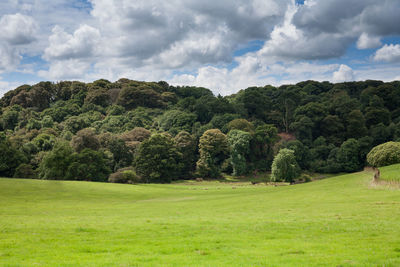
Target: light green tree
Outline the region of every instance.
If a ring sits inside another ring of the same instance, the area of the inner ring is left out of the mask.
[[[272,164],[272,173],[271,177],[273,181],[280,181],[293,182],[295,178],[297,178],[300,174],[300,169],[297,163],[295,158],[294,151],[289,149],[281,149],[274,159],[274,160]]]

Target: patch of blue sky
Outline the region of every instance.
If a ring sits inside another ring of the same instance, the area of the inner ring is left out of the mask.
[[[254,40],[247,43],[247,44],[240,47],[234,52],[234,56],[236,57],[244,55],[250,52],[255,52],[259,50],[263,47],[264,43],[264,41],[262,40]]]
[[[382,38],[381,42],[384,44],[400,44],[400,36],[389,36]]]
[[[87,11],[89,13],[93,8],[91,2],[87,0],[72,0],[74,1],[70,1],[68,4],[70,7],[78,9]]]
[[[35,83],[40,81],[44,79],[40,79],[35,73],[13,72],[7,72],[9,73],[5,73],[1,74],[2,80],[10,83],[29,84]],[[14,89],[12,88],[11,88],[9,89]]]

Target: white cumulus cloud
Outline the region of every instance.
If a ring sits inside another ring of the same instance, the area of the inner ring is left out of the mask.
[[[400,62],[400,46],[399,44],[393,45],[395,44],[386,45],[386,43],[383,47],[376,51],[376,52],[373,58],[375,61],[394,62]]]
[[[0,36],[1,40],[5,41],[11,45],[17,45],[28,44],[35,40],[35,36],[38,26],[34,19],[32,17],[20,14],[19,12],[15,14],[8,14],[1,17],[0,22]]]
[[[357,48],[360,49],[369,49],[378,47],[382,45],[381,40],[380,42],[380,37],[372,36],[370,36],[366,33],[362,33],[359,38],[357,42]]]
[[[86,58],[91,56],[95,54],[98,44],[100,40],[100,34],[99,30],[93,27],[84,24],[79,27],[73,34],[69,34],[60,27],[59,26],[55,26],[52,31],[52,34],[49,38],[50,45],[45,49],[44,56],[45,60],[60,59]]]
[[[349,66],[342,64],[341,66],[340,64],[339,70],[333,73],[333,79],[332,77],[333,82],[342,82],[351,81],[355,80],[354,73],[354,72]]]

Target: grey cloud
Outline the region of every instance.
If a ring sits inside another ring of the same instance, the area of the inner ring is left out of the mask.
[[[277,33],[272,32],[272,38],[266,44],[263,50],[263,55],[280,57],[288,59],[300,60],[321,59],[336,58],[345,54],[347,48],[358,39],[358,49],[374,48],[380,44],[380,38],[389,35],[400,34],[400,5],[400,1],[396,0],[385,0],[381,1],[369,0],[310,0],[304,5],[293,7],[293,13],[287,13],[285,24],[274,29]]]
[[[106,31],[115,37],[110,37],[109,51],[120,57],[131,57],[131,62],[144,61],[159,62],[166,58],[166,54],[175,56],[174,61],[182,59],[180,64],[172,64],[178,66],[185,64],[189,55],[192,62],[197,64],[225,62],[231,60],[234,49],[240,44],[244,44],[249,41],[257,39],[266,40],[271,30],[281,19],[290,0],[280,1],[273,0],[231,1],[186,1],[180,0],[166,1],[135,1],[135,2],[92,0],[94,8],[92,14],[101,21],[99,29],[110,28]],[[214,48],[215,44],[211,45],[213,49],[207,49],[207,45],[200,44],[196,45],[193,38],[201,39],[202,42],[208,42],[207,38],[199,38],[202,36],[213,36],[212,41],[220,40],[221,50]],[[112,24],[105,18],[113,18]],[[222,53],[221,49],[227,49]],[[165,65],[171,65],[168,61]]]
[[[19,13],[14,14],[8,14],[1,17],[0,22],[1,33],[0,34],[1,39],[5,41],[11,45],[19,45],[28,44],[34,41],[36,32],[38,26],[32,17],[23,15]]]

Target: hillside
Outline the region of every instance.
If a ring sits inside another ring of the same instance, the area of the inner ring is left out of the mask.
[[[400,182],[400,164],[395,164],[393,165],[387,166],[379,168],[380,172],[380,179],[384,181],[393,182]]]
[[[365,165],[365,157],[372,147],[385,142],[400,140],[400,81],[389,82],[373,81],[338,83],[307,81],[292,85],[251,87],[229,96],[215,96],[208,88],[172,86],[165,82],[143,82],[121,79],[115,82],[100,80],[89,83],[66,81],[56,83],[44,82],[33,85],[24,85],[6,93],[1,100],[0,132],[0,175],[10,177],[81,180],[115,181],[127,182],[124,172],[129,172],[129,181],[144,182],[169,182],[180,178],[201,177],[216,178],[223,172],[240,176],[248,173],[270,170],[273,158],[282,147],[294,150],[297,163],[302,170],[326,173],[352,172],[361,170]]]
[[[372,172],[362,172],[327,179],[301,185],[274,187],[206,182],[193,182],[165,185],[126,185],[65,181],[54,181],[11,179],[0,179],[0,266],[158,266],[196,265],[201,266],[277,266],[296,265],[319,266],[323,265],[336,266],[396,266],[400,264],[400,246],[398,238],[400,217],[399,208],[400,191],[375,188],[370,187]]]

